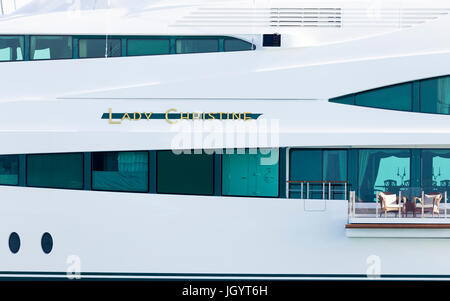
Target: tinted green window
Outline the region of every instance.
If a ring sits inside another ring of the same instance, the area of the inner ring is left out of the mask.
[[[0,185],[18,185],[18,172],[19,174],[18,165],[18,156],[16,155],[3,155],[1,156],[0,157]]]
[[[349,104],[354,105],[355,103],[355,98],[353,94],[352,95],[348,95],[335,98],[328,100],[331,102],[339,103],[344,104]]]
[[[170,41],[167,39],[127,39],[127,55],[133,56],[146,55],[153,55],[170,54]]]
[[[445,77],[423,80],[420,83],[420,112],[433,113],[450,114],[450,75]]]
[[[309,198],[318,199],[323,197],[323,183],[313,183],[322,181],[333,182],[340,182],[347,181],[347,150],[292,150],[290,154],[290,171],[289,173],[291,181],[304,181],[309,182]],[[345,186],[337,183],[333,183],[331,188],[332,194],[331,199],[343,199],[345,194],[344,192]],[[296,184],[292,183],[290,186],[290,197],[301,197],[301,184]],[[307,187],[304,185],[304,193],[303,197],[306,197]],[[328,198],[328,187],[325,191],[325,197]]]
[[[223,154],[222,159],[222,195],[245,196],[256,196],[277,197],[279,193],[279,153],[278,149],[274,149],[269,152],[254,149],[250,150],[246,149],[245,151],[239,150],[232,154]]]
[[[422,186],[425,192],[425,193],[433,191],[445,192],[450,190],[450,150],[422,150],[421,170]]]
[[[410,111],[412,110],[412,83],[407,83],[405,84],[397,85],[378,89],[360,93],[356,94],[355,99],[356,106],[357,105],[388,109],[393,109],[397,110]]]
[[[101,152],[101,153],[92,153],[92,189],[97,190],[123,191],[142,192],[148,192],[148,152]]]
[[[171,151],[157,151],[157,193],[163,193],[186,194],[209,195],[213,195],[213,155],[203,154],[175,154]]]
[[[30,36],[30,60],[53,59],[67,59],[72,58],[72,37],[68,36]]]
[[[107,56],[108,57],[116,57],[121,56],[121,39],[79,39],[79,50],[78,48],[80,58],[99,58]]]
[[[61,188],[78,189],[83,188],[83,153],[70,153],[68,154],[49,154],[27,155],[27,185],[37,187]]]
[[[23,60],[24,54],[24,36],[0,36],[0,61],[10,61]]]
[[[218,52],[219,50],[219,43],[218,39],[179,39],[177,40],[176,41],[176,53],[197,53],[214,52]]]
[[[236,39],[225,39],[224,42],[224,51],[240,51],[253,50],[254,48],[253,44],[250,43],[242,40]]]
[[[374,149],[372,150],[359,150],[359,160],[358,179],[359,201],[368,202],[376,200],[376,192],[389,192],[398,193],[402,187],[410,187],[410,174],[411,150]]]

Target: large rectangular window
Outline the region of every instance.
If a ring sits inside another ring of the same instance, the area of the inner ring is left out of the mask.
[[[324,197],[334,199],[344,199],[345,195],[345,183],[347,180],[347,150],[315,150],[295,149],[290,151],[290,158],[289,175],[290,181],[303,181],[303,196],[301,196],[301,183],[290,183],[290,197],[321,199]],[[324,182],[326,182],[326,186],[324,190]],[[331,194],[329,197],[329,191]]]
[[[121,191],[142,192],[148,192],[148,152],[101,152],[92,154],[92,189],[97,190]]]
[[[78,45],[78,54],[80,58],[92,58],[113,57],[117,57],[121,56],[121,40],[119,39],[92,38],[86,39],[80,38]]]
[[[72,36],[30,36],[30,60],[56,59],[67,59],[72,58]]]
[[[279,195],[279,153],[278,149],[262,150],[250,149],[238,150],[231,154],[223,154],[222,159],[222,194],[234,196],[253,196],[276,197]]]
[[[18,61],[24,59],[24,36],[0,36],[0,61]]]
[[[170,54],[170,39],[127,39],[127,55],[131,56],[150,55],[155,55]]]
[[[160,193],[186,194],[207,195],[212,195],[214,192],[214,185],[213,180],[214,176],[213,155],[203,153],[201,154],[175,154],[171,151],[157,151],[157,192]]]
[[[445,77],[435,78],[420,81],[420,112],[431,113],[450,114],[450,75]]]
[[[389,109],[401,110],[406,111],[412,111],[412,83],[408,83],[387,87],[385,87],[356,94],[355,99],[355,104],[357,105],[380,108]]]
[[[176,39],[176,53],[198,53],[215,52],[219,52],[219,39]]]
[[[65,153],[63,154],[45,154],[27,155],[27,185],[34,187],[62,188],[75,189],[83,189],[83,173],[84,169],[83,158],[83,153]]]
[[[435,191],[441,192],[450,191],[450,150],[446,149],[437,149],[433,150],[423,150],[421,158],[421,174],[422,184],[423,190],[427,193]]]
[[[401,189],[406,187],[410,187],[410,181],[411,151],[408,149],[365,149],[359,150],[358,187],[358,191],[359,201],[368,202],[375,201],[377,192],[390,192],[398,194]]]
[[[16,155],[1,155],[0,158],[0,185],[18,185],[19,180],[18,179],[19,172],[18,163],[18,156]]]

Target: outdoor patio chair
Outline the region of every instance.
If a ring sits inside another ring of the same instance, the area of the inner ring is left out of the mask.
[[[379,199],[381,204],[380,217],[382,216],[382,213],[384,213],[386,218],[388,212],[392,212],[390,211],[396,212],[396,214],[401,214],[402,204],[397,195],[397,194],[389,192],[380,192],[378,195],[378,199]]]
[[[420,197],[415,198],[421,202],[417,204],[417,208],[418,210],[422,210],[423,213],[427,212],[431,212],[432,214],[432,218],[436,212],[439,218],[440,217],[439,206],[440,202],[442,198],[442,194],[438,192],[431,192],[423,195],[423,201]]]

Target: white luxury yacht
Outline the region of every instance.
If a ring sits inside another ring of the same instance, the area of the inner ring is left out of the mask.
[[[450,2],[442,0],[278,1],[255,0],[65,1],[1,1],[0,36],[0,279],[58,278],[123,279],[450,279],[450,221],[447,208],[450,176]]]

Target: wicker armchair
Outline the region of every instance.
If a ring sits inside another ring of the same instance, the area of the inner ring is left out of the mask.
[[[422,211],[422,213],[429,212],[433,213],[432,214],[432,218],[436,212],[439,218],[440,217],[439,206],[440,202],[442,198],[442,194],[438,192],[430,192],[432,193],[425,194],[423,195],[423,199],[418,197],[415,199],[420,201],[421,202],[417,204],[417,209]]]
[[[381,192],[378,194],[378,198],[381,204],[380,216],[380,218],[384,212],[385,218],[387,215],[387,213],[392,211],[396,213],[398,215],[400,214],[403,206],[397,195],[397,194],[389,192]]]

